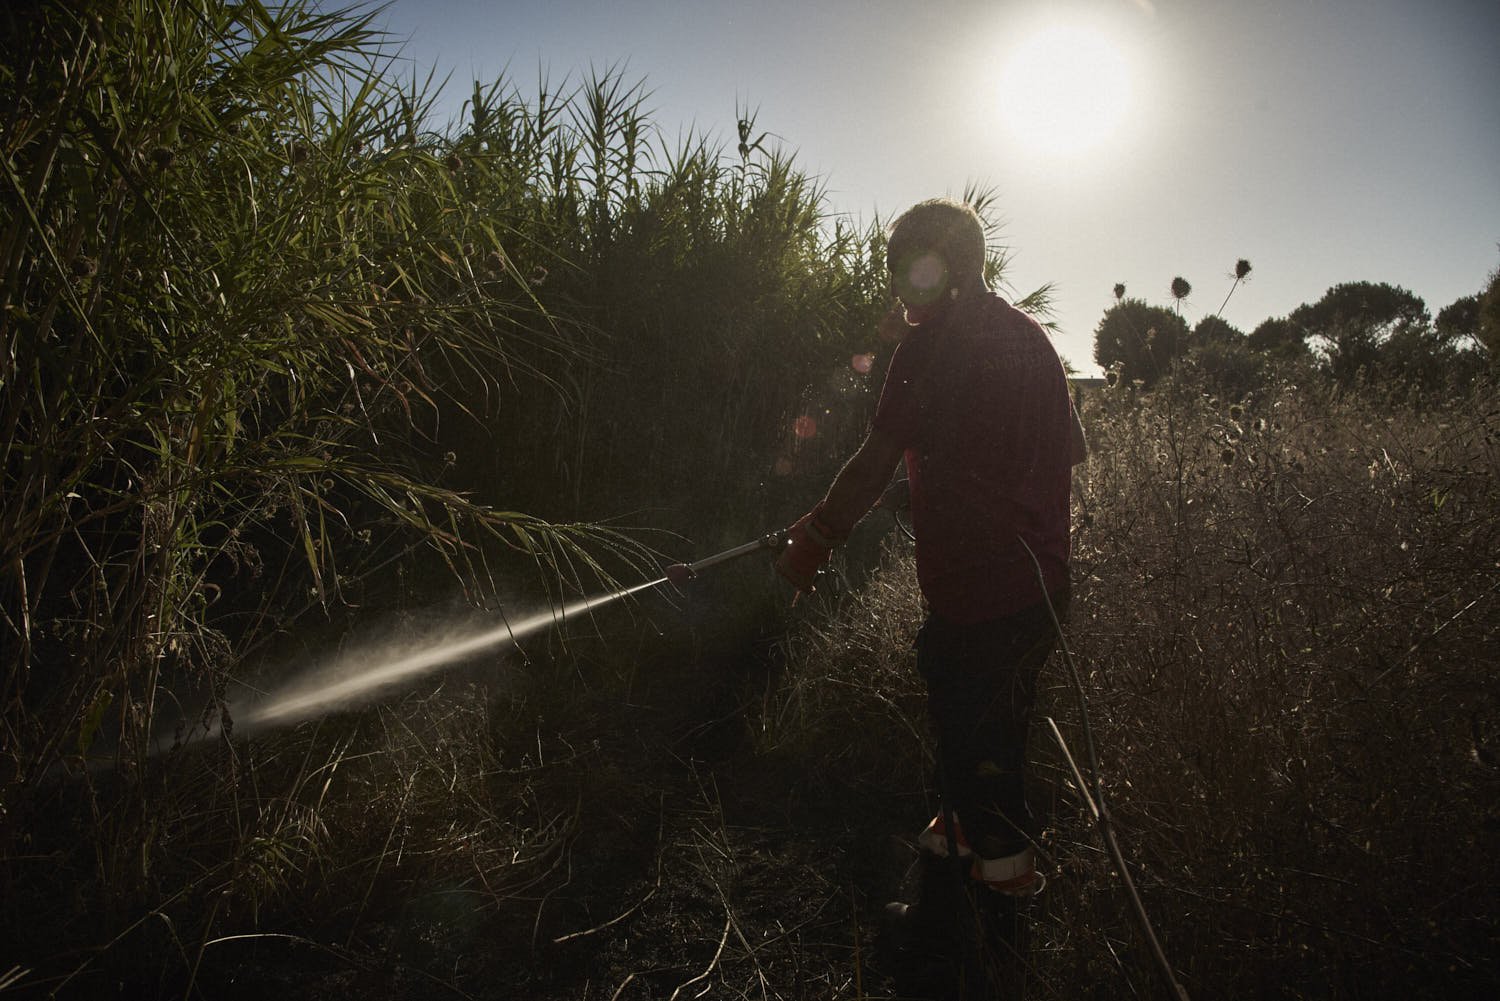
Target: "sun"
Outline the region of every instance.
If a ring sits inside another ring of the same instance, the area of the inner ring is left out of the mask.
[[[1040,29],[1019,42],[1008,55],[1001,75],[1000,110],[1006,125],[1024,147],[1044,154],[1072,154],[1096,148],[1119,130],[1130,104],[1130,67],[1120,49],[1105,35],[1088,27],[1057,25]]]

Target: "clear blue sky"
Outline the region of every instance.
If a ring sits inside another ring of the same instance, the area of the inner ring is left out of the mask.
[[[1183,311],[1191,322],[1219,308],[1238,257],[1255,268],[1223,313],[1245,332],[1348,280],[1401,284],[1425,299],[1431,312],[1478,290],[1500,261],[1500,3],[1495,0],[979,0],[489,0],[394,0],[379,17],[414,70],[451,77],[441,108],[455,118],[473,79],[509,78],[529,91],[542,70],[556,83],[615,65],[650,89],[653,120],[670,138],[692,126],[733,144],[736,107],[745,105],[827,188],[830,210],[866,221],[977,181],[998,189],[1004,241],[1014,250],[1011,290],[1023,293],[1047,281],[1057,284],[1058,348],[1080,370],[1093,372],[1092,332],[1120,281],[1131,295],[1169,305],[1168,283],[1180,274],[1195,288]],[[1011,118],[1034,99],[1025,81],[1056,72],[1044,95],[1064,100],[1062,150]],[[1097,121],[1093,113],[1121,96],[1111,121]],[[1118,66],[1116,77],[1096,78],[1103,65]],[[1089,86],[1070,94],[1075,77]]]

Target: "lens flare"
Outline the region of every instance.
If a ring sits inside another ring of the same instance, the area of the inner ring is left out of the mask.
[[[948,281],[948,269],[942,257],[935,252],[927,251],[918,254],[903,262],[893,271],[892,278],[895,294],[908,306],[924,305],[936,300],[946,290]]]

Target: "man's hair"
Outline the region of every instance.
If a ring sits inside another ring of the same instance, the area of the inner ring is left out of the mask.
[[[967,204],[948,198],[935,198],[918,203],[899,216],[890,227],[886,254],[888,267],[893,270],[898,264],[924,252],[935,252],[944,260],[952,283],[956,285],[983,276],[987,250],[983,224],[974,209]]]

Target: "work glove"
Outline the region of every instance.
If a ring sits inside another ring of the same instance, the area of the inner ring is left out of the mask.
[[[820,520],[821,504],[820,504],[790,527],[785,534],[787,541],[775,564],[778,573],[801,592],[814,591],[813,581],[817,572],[829,559],[833,547],[845,540],[833,532]]]

